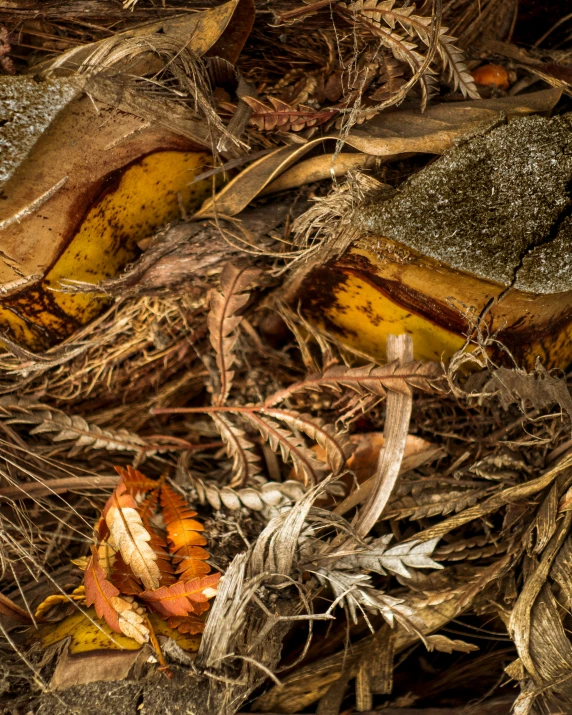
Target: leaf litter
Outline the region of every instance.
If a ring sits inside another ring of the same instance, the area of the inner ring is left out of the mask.
[[[352,238],[350,215],[378,190],[386,191],[385,216],[424,181],[432,185],[444,162],[419,171],[436,154],[451,162],[466,141],[494,149],[494,132],[549,124],[546,119],[521,120],[486,135],[502,111],[510,118],[551,112],[571,87],[565,71],[571,50],[551,50],[526,58],[507,45],[512,20],[504,3],[459,2],[427,9],[391,2],[279,4],[269,12],[238,1],[171,20],[173,5],[155,10],[163,18],[138,30],[150,11],[142,2],[111,8],[97,21],[74,25],[63,7],[37,21],[22,10],[20,31],[0,9],[14,69],[21,75],[39,59],[38,72],[70,77],[99,100],[159,125],[172,111],[172,129],[212,147],[222,176],[227,163],[240,169],[192,219],[164,228],[126,273],[99,286],[67,285],[60,289],[100,291],[115,298],[109,310],[65,342],[39,355],[4,341],[1,384],[0,568],[4,591],[0,604],[6,712],[34,703],[42,713],[94,712],[109,705],[109,683],[79,681],[68,640],[43,653],[29,641],[34,629],[60,628],[80,610],[87,623],[145,647],[143,663],[119,670],[124,703],[143,702],[146,713],[165,712],[165,706],[208,713],[316,711],[320,714],[402,708],[417,713],[430,706],[455,715],[476,697],[506,713],[566,712],[570,702],[570,534],[571,401],[568,374],[495,363],[487,350],[496,338],[476,331],[447,367],[413,360],[409,337],[395,338],[383,366],[330,341],[284,303],[283,274],[290,281],[313,260],[341,253]],[[462,49],[495,35],[494,49],[519,80],[542,77],[552,88],[528,93],[481,89],[471,73],[477,54]],[[120,74],[123,53],[149,64],[139,77]],[[96,670],[105,682],[116,667],[104,650]],[[498,687],[512,678],[521,686],[507,698]],[[358,167],[367,170],[338,185],[334,178]],[[378,449],[358,463],[372,436],[377,434]],[[184,33],[193,35],[189,57],[180,48]],[[203,634],[194,651],[183,638]],[[189,33],[189,25],[202,24],[204,33]]]

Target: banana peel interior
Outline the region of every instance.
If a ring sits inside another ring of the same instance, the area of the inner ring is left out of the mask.
[[[139,650],[143,647],[133,639],[111,630],[105,621],[97,617],[94,608],[89,608],[84,611],[79,610],[58,623],[44,626],[33,636],[39,640],[43,649],[70,637],[68,652],[71,656],[102,650],[125,650],[132,651]],[[197,653],[200,644],[201,636],[195,635],[183,634],[170,627],[167,622],[160,619],[154,614],[149,614],[149,619],[156,635],[161,635],[172,638],[182,649],[189,653]]]
[[[35,351],[42,351],[60,342],[91,321],[108,303],[105,297],[94,294],[64,293],[60,289],[67,279],[95,283],[114,276],[139,255],[138,241],[152,235],[168,222],[180,220],[182,211],[194,212],[213,190],[212,179],[193,183],[194,178],[213,162],[211,154],[189,140],[156,126],[145,126],[140,119],[102,104],[95,108],[89,98],[83,97],[71,101],[55,118],[2,188],[0,248],[5,259],[0,265],[0,330],[17,343]]]

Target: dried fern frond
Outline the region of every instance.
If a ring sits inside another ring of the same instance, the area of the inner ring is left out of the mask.
[[[285,423],[292,431],[294,435],[296,431],[303,432],[323,449],[327,463],[334,475],[339,474],[345,465],[346,459],[352,449],[350,442],[346,435],[336,431],[333,425],[325,423],[321,418],[291,410],[264,408],[261,413]]]
[[[365,574],[334,569],[330,570],[322,568],[313,572],[321,583],[331,587],[337,602],[347,607],[351,618],[354,623],[358,623],[358,611],[363,612],[377,613],[383,617],[389,625],[393,626],[396,621],[408,630],[420,636],[425,626],[415,609],[410,606],[402,599],[394,598],[372,587],[370,576]]]
[[[336,569],[373,572],[385,575],[389,572],[408,578],[412,575],[408,569],[443,569],[441,565],[429,557],[435,550],[438,538],[419,543],[413,541],[395,545],[389,548],[389,544],[393,536],[389,534],[369,542],[367,546],[350,555],[336,560],[335,565]]]
[[[202,480],[191,476],[191,480],[199,502],[204,505],[209,504],[214,510],[218,510],[222,507],[234,511],[244,508],[254,511],[263,511],[267,509],[279,508],[290,505],[300,500],[305,495],[305,489],[299,481],[291,480],[283,482],[264,481],[259,485],[236,489],[226,486],[221,488],[216,482]]]
[[[386,27],[395,35],[395,29],[398,24],[410,37],[417,37],[429,48],[431,44],[431,34],[432,18],[413,14],[415,6],[395,8],[395,0],[359,0],[346,6],[348,11],[359,17],[363,18],[370,30],[375,31],[382,41],[387,32]],[[438,32],[436,49],[442,60],[447,79],[453,83],[454,90],[460,90],[465,97],[475,99],[480,98],[474,81],[465,63],[462,51],[454,45],[455,39],[447,35],[447,27],[440,27]],[[395,52],[390,45],[386,44],[393,51],[396,58],[407,61],[414,70],[413,64],[408,60],[405,51],[401,50],[401,56]]]
[[[419,84],[421,88],[421,102],[422,110],[426,106],[428,99],[435,91],[435,72],[428,66],[424,71],[425,57],[419,52],[416,44],[406,37],[390,26],[384,26],[379,22],[377,13],[371,7],[375,7],[373,0],[357,0],[357,2],[347,4],[338,2],[336,9],[340,14],[352,23],[358,23],[372,33],[381,43],[385,47],[390,50],[396,59],[408,64],[413,74],[421,73],[419,77]],[[406,29],[410,39],[414,36],[410,31]],[[430,24],[432,19],[426,18]],[[387,3],[382,1],[382,5]]]
[[[319,391],[326,388],[341,394],[343,387],[352,390],[362,396],[372,394],[384,398],[388,390],[405,394],[410,394],[412,387],[428,391],[433,389],[432,382],[441,376],[441,368],[436,363],[426,362],[412,362],[400,367],[397,360],[382,366],[377,366],[373,363],[362,367],[352,368],[340,365],[329,368],[323,373],[318,373],[273,394],[265,401],[265,406],[273,406],[299,392],[308,390]]]
[[[482,498],[490,494],[492,487],[480,487],[476,486],[461,488],[446,487],[429,489],[418,492],[413,491],[409,494],[391,499],[381,518],[385,520],[390,519],[408,519],[412,520],[457,513],[475,504]]]
[[[229,487],[236,487],[244,484],[260,475],[261,467],[260,457],[253,451],[255,446],[246,436],[246,432],[238,427],[224,414],[211,413],[211,417],[219,432],[224,443],[228,455],[233,461],[233,475]]]
[[[164,523],[166,528],[170,551],[176,566],[175,570],[180,580],[186,580],[203,576],[209,573],[210,567],[206,562],[210,555],[204,548],[207,542],[202,533],[204,526],[195,519],[196,511],[191,510],[185,499],[166,484],[161,487],[160,498]]]
[[[77,415],[69,415],[50,406],[25,398],[18,398],[14,395],[7,395],[0,398],[0,412],[7,416],[6,424],[19,424],[36,425],[30,431],[30,435],[49,434],[52,441],[57,443],[71,441],[76,451],[86,449],[103,449],[111,451],[125,451],[137,453],[141,459],[159,452],[181,449],[181,443],[169,445],[168,440],[161,445],[148,442],[137,434],[124,429],[108,430],[87,422],[84,418]]]
[[[289,430],[284,429],[278,422],[254,411],[244,411],[240,413],[243,419],[258,430],[264,440],[268,442],[273,451],[280,453],[284,461],[292,463],[295,471],[302,479],[305,485],[313,485],[322,480],[328,471],[326,465],[317,459],[313,451],[307,447],[303,440]]]
[[[237,313],[247,304],[250,295],[244,291],[259,273],[257,269],[245,267],[238,268],[229,262],[224,268],[220,277],[221,292],[213,291],[211,295],[211,307],[208,317],[208,326],[211,342],[216,354],[216,361],[219,372],[220,384],[218,392],[214,398],[214,404],[224,404],[230,391],[234,374],[231,368],[235,358],[234,349],[238,336],[237,329],[242,319]]]
[[[316,110],[301,104],[296,108],[274,97],[267,98],[272,106],[268,106],[256,98],[247,96],[241,99],[253,110],[249,121],[260,131],[273,131],[294,132],[323,124],[336,116],[338,110]]]

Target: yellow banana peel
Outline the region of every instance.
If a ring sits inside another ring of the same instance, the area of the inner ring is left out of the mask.
[[[478,322],[484,332],[506,347],[519,365],[530,369],[539,358],[546,368],[566,368],[572,361],[572,196],[572,114],[550,120],[540,117],[521,118],[454,148],[409,180],[401,190],[387,198],[387,192],[370,196],[352,215],[353,240],[340,257],[313,265],[289,296],[308,320],[345,345],[384,361],[388,334],[411,333],[416,359],[446,361],[465,344],[466,336]],[[498,348],[494,353],[509,360],[506,352]]]
[[[105,304],[105,298],[89,294],[67,294],[59,291],[68,279],[94,283],[113,276],[140,253],[136,242],[151,235],[167,223],[181,218],[181,211],[194,211],[211,191],[212,183],[207,180],[193,183],[193,178],[209,164],[210,154],[183,137],[160,128],[148,126],[136,117],[93,102],[91,98],[80,96],[62,109],[2,187],[0,246],[4,260],[0,264],[0,328],[9,338],[34,350],[42,350],[62,340],[95,317]]]
[[[44,649],[69,637],[70,641],[67,651],[72,655],[81,654],[101,650],[139,650],[142,646],[133,639],[111,630],[104,620],[98,618],[93,607],[82,611],[78,611],[56,624],[50,624],[42,627],[35,636],[39,639]],[[160,619],[154,614],[149,614],[149,620],[156,635],[163,635],[171,638],[184,650],[190,653],[196,653],[200,643],[201,635],[195,635],[183,634],[170,627],[167,622]]]

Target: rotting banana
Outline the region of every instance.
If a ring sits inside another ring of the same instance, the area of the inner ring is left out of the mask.
[[[14,341],[38,352],[66,338],[97,315],[106,303],[106,298],[91,294],[65,293],[58,289],[69,279],[94,283],[113,276],[140,253],[136,243],[171,221],[181,218],[181,212],[196,210],[212,189],[212,181],[206,180],[193,183],[194,177],[210,164],[211,155],[202,147],[181,136],[156,126],[150,126],[135,116],[66,90],[66,80],[46,80],[40,83],[26,76],[8,79],[38,96],[26,109],[30,114],[27,121],[31,125],[38,117],[37,106],[43,106],[44,129],[18,166],[10,168],[9,175],[1,186],[0,227],[0,330]],[[6,98],[12,96],[14,87],[1,83],[0,88],[0,112],[12,106]],[[26,137],[26,119],[17,113],[12,119],[20,126],[21,137]],[[40,98],[51,92],[56,98],[46,103]]]
[[[293,299],[310,321],[346,345],[379,359],[384,359],[387,335],[407,332],[413,336],[416,359],[448,360],[464,343],[471,326],[478,322],[512,353],[518,364],[531,368],[539,357],[545,366],[567,368],[572,358],[572,114],[550,120],[540,117],[520,118],[460,144],[414,176],[393,197],[371,196],[353,213],[352,226],[359,234],[340,257],[316,264],[298,284]]]
[[[141,645],[131,638],[111,630],[104,620],[98,618],[93,607],[82,611],[78,610],[58,623],[45,625],[34,634],[34,638],[39,639],[44,649],[66,638],[70,638],[68,651],[72,656],[100,650],[141,650]],[[166,621],[160,619],[154,614],[149,614],[150,621],[156,634],[172,638],[183,650],[193,653],[197,651],[201,640],[201,636],[181,633],[170,627]]]

